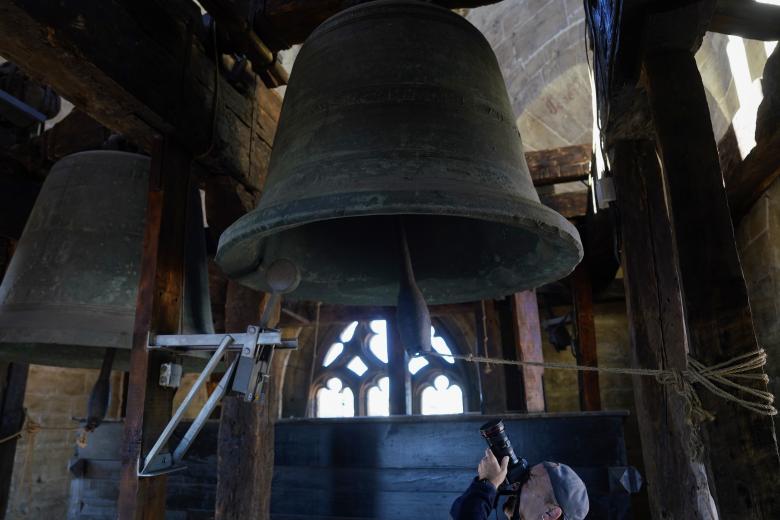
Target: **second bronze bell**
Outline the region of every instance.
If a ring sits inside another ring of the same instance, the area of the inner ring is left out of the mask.
[[[94,151],[71,155],[55,164],[45,181],[0,288],[0,360],[60,366],[91,368],[101,366],[104,348],[118,348],[114,367],[118,369],[126,368],[131,344],[141,257],[150,160],[142,155],[110,151]],[[213,333],[208,285],[203,224],[198,193],[194,192],[188,208],[184,301],[182,313],[182,333]]]

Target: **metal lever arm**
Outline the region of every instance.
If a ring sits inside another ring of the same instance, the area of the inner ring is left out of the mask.
[[[219,346],[209,360],[206,366],[186,396],[145,458],[143,466],[139,472],[139,476],[151,476],[176,470],[173,466],[174,461],[170,459],[170,454],[159,454],[168,441],[197,393],[203,386],[220,362],[226,350],[234,339],[226,334]],[[210,399],[199,414],[198,419],[204,416],[202,422],[208,417],[220,399]],[[236,363],[233,362],[220,383],[225,382],[228,374],[232,375]],[[203,424],[200,424],[192,437],[197,434]],[[185,453],[193,439],[189,439],[188,445],[184,449]],[[187,434],[193,430],[194,422]],[[211,404],[211,410],[206,410]]]

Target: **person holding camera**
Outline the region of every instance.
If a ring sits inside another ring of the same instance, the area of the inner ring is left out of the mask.
[[[576,473],[567,465],[553,462],[543,462],[532,467],[526,472],[522,482],[505,485],[510,463],[510,457],[505,455],[499,463],[492,451],[488,448],[478,466],[477,471],[478,475],[463,495],[456,499],[451,508],[451,515],[454,520],[487,520],[496,503],[499,487],[504,490],[503,494],[511,495],[504,505],[503,511],[507,519],[538,520],[583,520],[588,513],[589,503],[585,485]]]

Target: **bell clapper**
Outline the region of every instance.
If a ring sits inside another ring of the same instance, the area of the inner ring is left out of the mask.
[[[84,431],[88,433],[94,431],[102,422],[106,415],[109,403],[110,391],[110,377],[116,350],[113,348],[106,348],[100,371],[97,379],[91,391],[88,402],[87,417]]]
[[[415,280],[405,226],[403,217],[398,217],[399,227],[401,258],[401,275],[399,281],[399,290],[397,304],[397,323],[398,331],[402,344],[411,357],[431,351],[431,317],[424,298]]]

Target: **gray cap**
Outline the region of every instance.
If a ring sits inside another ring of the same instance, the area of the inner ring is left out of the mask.
[[[578,475],[567,465],[554,462],[543,462],[549,476],[557,503],[562,508],[564,520],[583,520],[586,516],[589,510],[589,501],[585,485]]]

